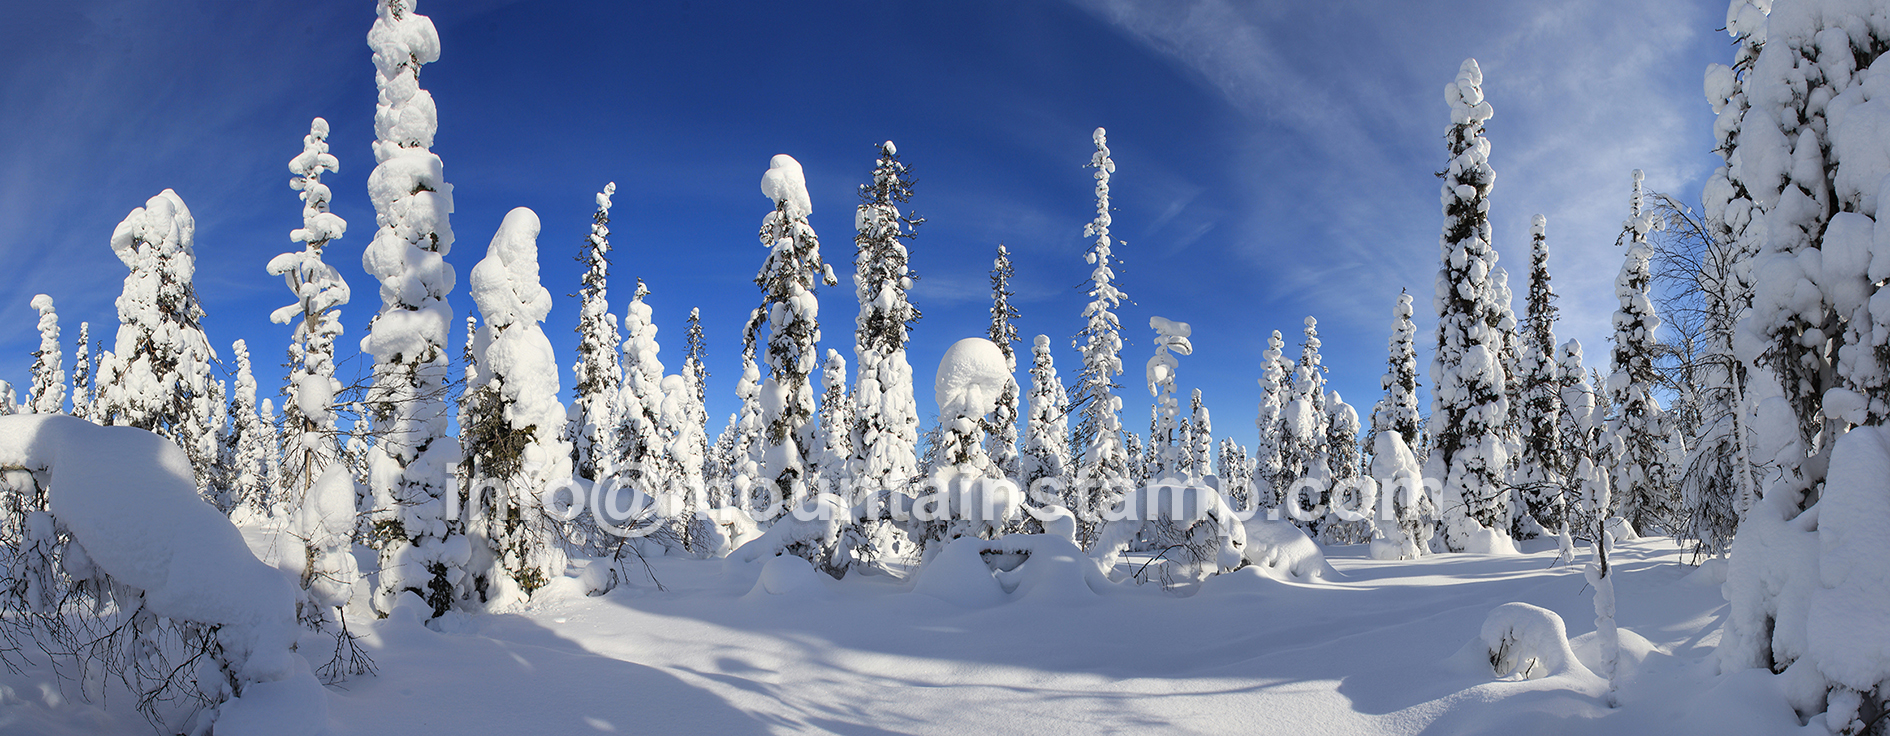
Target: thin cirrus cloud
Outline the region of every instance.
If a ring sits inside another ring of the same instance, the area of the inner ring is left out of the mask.
[[[1420,3],[1251,4],[1216,0],[1169,3],[1078,0],[1084,8],[1196,76],[1254,122],[1256,135],[1289,141],[1282,145],[1250,144],[1230,164],[1243,170],[1250,216],[1240,223],[1246,256],[1269,264],[1268,321],[1292,335],[1296,310],[1321,316],[1328,366],[1340,364],[1332,354],[1381,352],[1391,305],[1401,287],[1424,299],[1431,291],[1441,219],[1433,174],[1445,161],[1441,138],[1448,119],[1441,92],[1463,58],[1478,58],[1496,115],[1488,126],[1496,178],[1492,215],[1498,249],[1519,303],[1526,290],[1530,216],[1539,212],[1550,217],[1551,266],[1562,309],[1561,338],[1579,338],[1604,369],[1619,250],[1612,246],[1626,214],[1630,169],[1646,169],[1649,188],[1693,200],[1713,165],[1710,113],[1698,92],[1704,66],[1729,52],[1717,44],[1715,3]],[[1432,316],[1420,308],[1420,330]]]

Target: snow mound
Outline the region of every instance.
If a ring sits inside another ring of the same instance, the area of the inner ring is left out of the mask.
[[[1000,348],[988,339],[974,337],[961,340],[951,346],[941,358],[935,382],[935,397],[938,404],[940,417],[981,417],[992,412],[1000,394],[1012,379],[1008,364]]]
[[[919,571],[912,592],[970,608],[992,607],[1015,599],[1053,605],[1079,605],[1114,587],[1099,566],[1072,543],[1058,536],[1013,534],[995,539],[964,537],[951,541]]]
[[[838,540],[843,523],[850,513],[842,498],[831,494],[820,494],[801,502],[775,520],[765,533],[743,544],[730,555],[729,559],[743,563],[752,563],[766,558],[787,555],[798,555],[809,562],[832,566],[843,562]]]
[[[145,607],[160,617],[222,626],[217,635],[242,695],[221,704],[217,733],[312,733],[326,723],[327,695],[309,673],[308,663],[290,649],[299,633],[295,612],[296,593],[280,572],[256,559],[234,525],[198,496],[191,466],[181,448],[156,434],[128,427],[101,427],[67,415],[0,416],[0,464],[45,473],[52,516],[69,530],[84,556],[118,583],[141,590]],[[285,711],[307,719],[274,723],[266,729],[255,726]]]
[[[1563,620],[1553,611],[1526,603],[1512,602],[1500,605],[1488,614],[1478,637],[1464,647],[1464,652],[1480,652],[1497,678],[1534,679],[1566,674],[1572,674],[1588,678],[1595,677],[1576,655],[1569,642]]]
[[[1320,547],[1291,522],[1266,520],[1257,518],[1246,523],[1246,537],[1245,555],[1248,565],[1269,577],[1281,580],[1308,581],[1315,579],[1333,580],[1343,576],[1326,561]]]
[[[791,555],[781,555],[768,560],[763,567],[758,580],[756,590],[775,595],[783,595],[796,591],[819,590],[820,583],[817,573],[809,562],[797,556]]]

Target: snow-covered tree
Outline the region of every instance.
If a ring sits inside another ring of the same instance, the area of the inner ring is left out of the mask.
[[[1013,482],[997,475],[984,448],[984,429],[1006,382],[1013,382],[1001,350],[989,340],[973,337],[955,342],[942,356],[935,382],[935,396],[939,409],[939,436],[937,465],[927,482],[928,494],[916,502],[930,513],[915,514],[906,531],[925,549],[928,557],[942,546],[934,543],[966,536],[993,538],[1011,530],[1021,509],[1022,495]]]
[[[770,254],[754,280],[764,293],[763,305],[752,319],[757,328],[765,322],[769,329],[765,359],[769,372],[761,391],[763,419],[761,479],[785,500],[803,497],[811,484],[806,463],[817,451],[813,374],[820,362],[815,344],[819,341],[817,287],[838,283],[830,268],[822,262],[817,235],[807,220],[812,210],[801,165],[789,155],[775,155],[761,181],[761,190],[775,205],[764,220],[758,236]]]
[[[706,346],[701,325],[699,308],[692,308],[686,322],[685,337],[685,354],[681,376],[689,392],[685,406],[687,424],[694,429],[689,433],[696,445],[694,452],[689,455],[672,453],[679,463],[693,463],[696,467],[685,467],[678,471],[686,475],[692,472],[701,476],[706,502],[707,476],[709,470],[710,446],[707,436],[706,381],[709,375],[704,362]],[[672,432],[672,443],[677,435]]]
[[[1597,395],[1583,367],[1583,350],[1579,341],[1571,339],[1559,347],[1557,355],[1557,380],[1560,410],[1557,433],[1561,446],[1559,451],[1571,469],[1582,460],[1600,457],[1602,432],[1605,428],[1605,416],[1597,403]],[[1588,539],[1592,520],[1581,498],[1586,480],[1571,475],[1564,483],[1562,504],[1568,523],[1562,526]]]
[[[1547,265],[1549,254],[1546,237],[1546,217],[1537,214],[1532,221],[1532,254],[1519,372],[1515,375],[1518,420],[1521,442],[1517,476],[1514,481],[1525,508],[1519,510],[1518,518],[1530,518],[1542,529],[1553,531],[1561,526],[1563,514],[1562,493],[1570,467],[1562,455],[1562,441],[1559,435],[1561,407],[1554,326],[1558,311]]]
[[[1110,264],[1112,254],[1110,202],[1110,179],[1116,169],[1106,143],[1106,130],[1098,127],[1092,137],[1097,149],[1088,167],[1095,169],[1096,216],[1085,228],[1085,236],[1096,240],[1085,258],[1093,267],[1088,295],[1091,299],[1083,313],[1087,323],[1075,342],[1084,359],[1073,404],[1081,408],[1081,419],[1073,431],[1072,446],[1080,448],[1074,475],[1077,505],[1071,509],[1078,515],[1080,539],[1086,544],[1093,542],[1103,511],[1115,505],[1130,479],[1130,456],[1126,449],[1119,415],[1121,400],[1113,394],[1115,376],[1122,372],[1120,322],[1114,311],[1127,296],[1114,285],[1115,273]]]
[[[639,278],[623,318],[622,381],[615,409],[619,423],[615,431],[618,455],[609,462],[617,472],[619,482],[652,495],[664,489],[672,476],[670,458],[665,451],[669,439],[662,431],[661,406],[663,399],[662,381],[664,368],[660,360],[660,345],[655,338],[659,328],[653,324],[653,309],[643,300],[650,292]]]
[[[1047,489],[1060,495],[1067,492],[1071,461],[1068,439],[1068,398],[1064,387],[1057,375],[1048,335],[1037,335],[1033,342],[1032,384],[1027,399],[1028,415],[1021,462],[1020,485],[1027,490],[1036,488],[1040,482],[1048,479],[1060,485]],[[1067,505],[1069,498],[1060,501]]]
[[[289,400],[284,404],[281,442],[285,448],[281,465],[282,487],[274,492],[286,494],[292,506],[302,504],[302,497],[339,457],[338,430],[334,403],[341,384],[335,379],[334,342],[343,332],[338,307],[349,303],[352,291],[336,269],[322,260],[325,245],[345,234],[346,221],[329,211],[331,192],[321,181],[322,173],[338,171],[338,160],[328,150],[329,125],[323,118],[314,118],[301,153],[288,162],[294,176],[289,183],[303,202],[303,226],[290,232],[291,241],[303,243],[303,249],[275,256],[267,266],[268,273],[281,276],[297,301],[274,311],[271,320],[282,325],[299,316],[291,341],[288,389]]]
[[[1883,52],[1890,47],[1890,27],[1879,4],[1814,0],[1774,4],[1742,1],[1729,8],[1727,30],[1741,42],[1733,66],[1709,69],[1707,83],[1727,164],[1703,194],[1708,216],[1737,246],[1756,244],[1748,269],[1755,279],[1751,307],[1733,344],[1737,357],[1783,394],[1758,403],[1754,461],[1768,465],[1768,483],[1733,540],[1726,590],[1730,610],[1719,648],[1721,670],[1762,667],[1786,673],[1801,716],[1822,712],[1823,726],[1840,733],[1880,732],[1890,682],[1890,660],[1881,645],[1890,635],[1882,610],[1890,590],[1877,561],[1890,554],[1881,532],[1890,522],[1883,500],[1885,418],[1890,415],[1890,350],[1879,285],[1890,275],[1890,258],[1884,257],[1884,180],[1890,169],[1884,153]]]
[[[461,427],[466,460],[464,473],[473,491],[475,534],[485,539],[493,557],[491,568],[472,570],[486,601],[503,601],[530,594],[564,572],[565,557],[551,518],[542,505],[547,486],[572,477],[570,447],[558,436],[567,416],[559,396],[557,364],[550,343],[540,326],[552,307],[551,294],[540,284],[537,243],[541,222],[530,209],[519,207],[506,214],[484,258],[471,270],[470,289],[484,322],[474,344],[478,372],[467,390],[472,394],[469,424]]]
[[[1508,493],[1500,477],[1508,461],[1503,433],[1509,414],[1507,381],[1501,362],[1507,330],[1490,272],[1496,267],[1497,253],[1492,246],[1487,204],[1494,176],[1488,162],[1489,146],[1482,127],[1492,112],[1481,91],[1482,73],[1474,59],[1465,60],[1445,95],[1453,120],[1445,132],[1450,158],[1441,190],[1445,223],[1440,240],[1440,269],[1436,279],[1437,345],[1431,372],[1434,384],[1430,432],[1431,452],[1425,473],[1442,481],[1443,542],[1451,552],[1490,548],[1494,534],[1507,537],[1509,529]]]
[[[910,328],[921,314],[907,299],[914,275],[908,270],[908,245],[922,219],[899,208],[910,200],[912,184],[909,168],[899,160],[896,148],[891,141],[881,144],[870,184],[860,186],[856,220],[855,293],[859,303],[855,334],[856,378],[851,445],[855,455],[853,473],[858,492],[869,493],[907,487],[918,474],[917,446],[919,418],[914,395],[912,370],[905,353]]]
[[[1280,331],[1274,330],[1268,340],[1268,347],[1262,354],[1261,376],[1258,380],[1261,392],[1256,421],[1258,438],[1255,450],[1253,483],[1261,505],[1270,508],[1280,508],[1286,492],[1293,480],[1284,462],[1284,408],[1291,399],[1291,364],[1283,358],[1284,340]]]
[[[1191,325],[1155,316],[1150,318],[1150,328],[1156,332],[1154,354],[1145,365],[1146,384],[1154,403],[1154,419],[1149,439],[1149,463],[1144,472],[1147,480],[1156,481],[1179,477],[1184,479],[1193,467],[1188,455],[1191,449],[1181,442],[1180,412],[1176,394],[1177,355],[1191,355]]]
[[[1338,391],[1332,391],[1327,398],[1327,432],[1326,451],[1332,486],[1329,495],[1329,509],[1321,533],[1326,543],[1344,545],[1366,542],[1374,535],[1376,489],[1366,480],[1359,443],[1360,422],[1357,411],[1344,401]]]
[[[993,297],[989,338],[1002,350],[1014,376],[1017,362],[1014,345],[1019,342],[1018,333],[1011,321],[1021,315],[1008,299],[1015,294],[1010,290],[1009,281],[1014,272],[1007,249],[1000,243],[990,276]],[[1019,413],[1020,388],[1014,379],[998,398],[992,417],[992,428],[986,444],[994,466],[1001,476],[1016,479],[1019,475],[1018,434],[1017,421]]]
[[[1657,379],[1653,364],[1657,347],[1655,333],[1661,323],[1649,292],[1651,278],[1647,234],[1657,223],[1642,210],[1642,172],[1635,169],[1629,219],[1623,235],[1629,242],[1626,258],[1614,284],[1619,305],[1614,317],[1613,372],[1606,387],[1617,414],[1609,428],[1623,454],[1613,458],[1612,487],[1616,492],[1617,511],[1635,530],[1652,533],[1672,531],[1679,501],[1670,480],[1669,421],[1653,393]]]
[[[1191,398],[1191,417],[1188,425],[1192,448],[1190,453],[1191,473],[1197,477],[1205,477],[1213,473],[1214,455],[1211,416],[1203,401],[1201,389],[1192,389]]]
[[[851,443],[851,407],[847,393],[845,360],[837,350],[829,349],[823,367],[821,384],[823,392],[818,418],[820,451],[812,460],[809,471],[820,481],[816,491],[836,493],[849,487],[847,472],[848,459],[852,456]]]
[[[216,357],[200,325],[204,314],[192,285],[194,270],[194,219],[182,200],[168,188],[131,212],[115,229],[111,241],[113,251],[130,270],[116,304],[120,323],[114,350],[100,366],[98,412],[103,423],[138,427],[158,433],[182,446],[193,467],[200,492],[208,497],[219,450],[212,417],[222,403],[209,372]]]
[[[94,390],[92,379],[95,363],[92,357],[89,329],[89,322],[81,322],[78,337],[75,343],[76,347],[74,365],[72,373],[72,416],[97,422],[97,415],[94,405]]]
[[[609,309],[607,283],[609,264],[609,212],[616,185],[611,181],[596,196],[596,209],[591,230],[580,251],[579,260],[587,266],[578,295],[580,299],[579,340],[577,361],[573,366],[573,400],[564,434],[573,447],[573,465],[578,477],[595,480],[608,473],[607,464],[621,454],[616,435],[619,421],[617,409],[623,378],[620,360],[618,322]]]
[[[1300,358],[1295,367],[1288,401],[1283,405],[1280,450],[1286,503],[1298,505],[1299,511],[1291,516],[1310,535],[1317,536],[1324,523],[1329,504],[1326,495],[1330,488],[1332,473],[1329,463],[1329,418],[1326,405],[1325,370],[1319,353],[1320,345],[1315,317],[1307,316],[1304,321],[1304,339]]]
[[[736,434],[729,446],[730,453],[725,462],[731,474],[735,505],[759,515],[769,505],[768,491],[761,483],[761,456],[764,425],[760,402],[760,373],[756,364],[754,342],[745,342],[742,358],[742,375],[738,382],[736,394],[741,406],[734,424]]]
[[[275,489],[269,486],[267,474],[274,429],[263,421],[257,402],[257,387],[246,342],[239,339],[231,346],[238,370],[230,411],[232,426],[223,443],[227,464],[225,481],[228,497],[222,510],[229,514],[239,508],[246,508],[250,514],[261,515],[270,513]]]
[[[32,384],[29,406],[34,413],[45,414],[63,413],[66,387],[65,383],[66,377],[63,367],[63,349],[59,342],[60,332],[52,298],[40,293],[31,299],[31,306],[39,313],[38,328],[41,338],[40,348],[32,354],[35,359],[32,370]]]
[[[373,52],[378,90],[373,149],[377,165],[369,176],[369,192],[379,228],[363,254],[363,270],[379,279],[382,306],[361,346],[374,359],[373,380],[363,403],[375,438],[367,473],[374,506],[372,539],[382,555],[376,607],[389,612],[404,590],[420,596],[436,617],[471,594],[469,545],[458,539],[464,532],[462,520],[449,513],[448,496],[454,492],[450,468],[461,459],[459,443],[449,435],[447,330],[453,318],[446,298],[455,283],[455,269],[445,261],[454,240],[448,217],[453,210],[452,187],[444,180],[440,159],[430,150],[437,127],[437,112],[430,94],[417,84],[421,67],[440,58],[440,41],[429,17],[412,12],[412,0],[380,0],[368,43]]]
[[[1418,385],[1413,298],[1402,292],[1394,308],[1392,333],[1388,341],[1387,370],[1380,383],[1385,391],[1373,410],[1366,442],[1370,456],[1368,472],[1379,499],[1376,531],[1370,551],[1377,559],[1413,559],[1428,552],[1437,516],[1433,499],[1424,484],[1421,464],[1422,428],[1416,394]]]
[[[1220,441],[1215,462],[1215,471],[1220,481],[1223,494],[1237,511],[1254,510],[1256,506],[1249,480],[1252,476],[1252,460],[1244,447],[1230,436]]]

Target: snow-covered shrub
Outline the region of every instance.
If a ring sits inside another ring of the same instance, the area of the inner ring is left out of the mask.
[[[1106,521],[1090,553],[1105,570],[1112,570],[1130,548],[1140,548],[1169,563],[1161,569],[1164,578],[1172,580],[1168,570],[1179,567],[1184,581],[1193,582],[1246,565],[1247,530],[1217,489],[1193,479],[1181,484],[1159,481],[1125,495],[1121,518]]]
[[[15,518],[1,523],[0,565],[12,570],[25,542],[35,542],[57,559],[46,579],[54,589],[32,591],[50,605],[36,608],[15,597],[15,587],[0,589],[0,638],[39,642],[89,696],[99,695],[107,677],[132,689],[140,711],[166,732],[234,734],[315,734],[326,721],[327,696],[294,646],[298,636],[294,590],[277,571],[257,560],[229,520],[199,499],[189,459],[173,442],[137,428],[97,426],[74,417],[48,415],[0,417],[0,468],[22,476],[45,500],[23,531]]]
[[[1563,674],[1592,675],[1571,649],[1563,619],[1553,611],[1522,602],[1511,602],[1500,605],[1488,614],[1479,634],[1479,642],[1487,656],[1490,668],[1498,678],[1536,679]]]

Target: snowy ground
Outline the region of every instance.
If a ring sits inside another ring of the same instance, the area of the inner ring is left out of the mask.
[[[465,733],[1089,733],[1131,731],[1222,733],[1781,733],[1798,723],[1763,673],[1716,678],[1710,656],[1725,607],[1712,568],[1692,569],[1666,539],[1626,543],[1616,558],[1626,678],[1619,710],[1604,707],[1599,680],[1579,674],[1506,682],[1491,675],[1482,651],[1459,652],[1476,638],[1488,611],[1508,601],[1526,601],[1561,614],[1582,658],[1594,615],[1578,567],[1556,566],[1553,540],[1528,544],[1522,556],[1443,555],[1411,563],[1366,560],[1363,547],[1332,549],[1329,560],[1342,576],[1303,583],[1274,580],[1249,569],[1211,579],[1191,598],[1162,593],[1157,586],[1109,586],[1098,596],[1027,592],[984,608],[949,602],[885,579],[776,578],[778,595],[759,582],[764,565],[673,559],[651,560],[661,591],[647,578],[590,599],[567,577],[522,610],[455,620],[440,634],[401,614],[375,625],[368,641],[381,673],[332,688],[331,716],[336,734]],[[50,708],[30,675],[7,680],[13,692],[0,698],[0,733],[150,733],[135,714],[112,717],[69,704]],[[264,530],[250,530],[253,545],[264,548]]]

